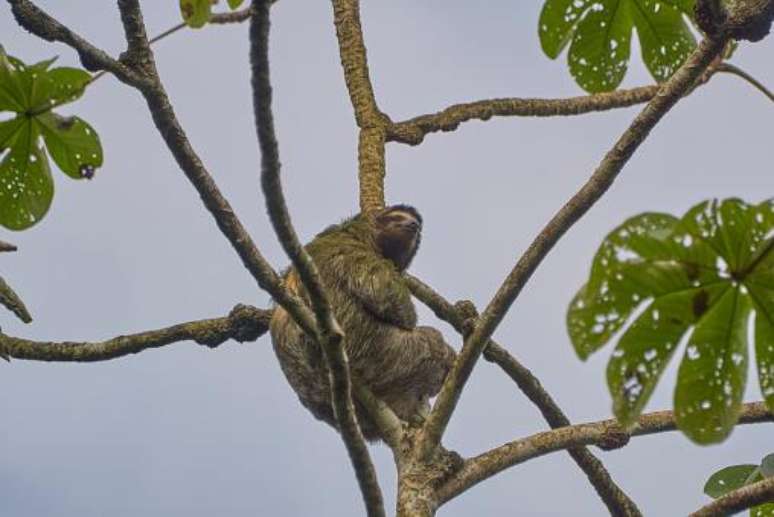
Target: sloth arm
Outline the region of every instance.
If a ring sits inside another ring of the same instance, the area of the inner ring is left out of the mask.
[[[339,279],[340,285],[345,293],[353,298],[369,313],[379,320],[406,330],[413,330],[417,323],[417,315],[412,301],[410,292],[404,281],[391,262],[370,252],[364,252],[347,253],[346,260],[351,267],[336,268],[342,273]]]

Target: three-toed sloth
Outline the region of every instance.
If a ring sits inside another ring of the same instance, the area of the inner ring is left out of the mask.
[[[415,208],[405,205],[395,205],[381,210],[370,218],[358,215],[325,229],[306,247],[319,271],[335,316],[345,333],[344,344],[351,371],[403,420],[410,421],[427,410],[429,398],[437,394],[455,358],[455,352],[444,340],[440,332],[432,327],[417,326],[417,315],[403,274],[417,251],[421,239],[422,218]],[[331,396],[326,364],[319,345],[305,334],[283,308],[277,306],[271,319],[270,330],[274,348],[285,376],[303,404],[316,417],[338,429],[331,402]],[[369,440],[380,439],[378,430],[362,406],[355,400],[356,415],[364,437]],[[286,274],[286,286],[308,302],[308,297],[294,268]]]

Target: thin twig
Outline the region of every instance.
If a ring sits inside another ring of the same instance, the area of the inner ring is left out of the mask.
[[[558,405],[528,368],[523,365],[502,347],[490,339],[484,352],[485,359],[498,365],[516,383],[519,388],[540,411],[546,421],[554,429],[571,425],[569,420]],[[585,447],[573,447],[567,451],[584,473],[613,516],[642,516],[637,506],[615,482],[600,460]],[[432,288],[415,277],[407,275],[407,282],[414,295],[434,312],[437,317],[447,322],[463,336],[467,317]]]
[[[774,503],[774,477],[770,477],[752,484],[744,486],[736,490],[734,490],[718,498],[695,512],[691,513],[689,517],[713,517],[731,515],[745,510],[761,504],[770,503]]]
[[[586,183],[557,213],[542,230],[516,264],[480,317],[472,333],[466,340],[454,366],[448,375],[424,428],[419,456],[428,458],[440,442],[464,386],[489,339],[532,274],[557,242],[601,197],[610,187],[622,169],[653,128],[695,82],[713,60],[723,49],[727,40],[725,36],[715,38],[703,40],[694,52],[669,80],[664,83],[659,91],[636,118],[611,149]]]
[[[250,15],[251,10],[249,7],[238,11],[222,13],[216,13],[211,16],[209,24],[221,25],[239,23],[246,21]],[[148,43],[152,45],[188,26],[184,21],[177,24],[149,39]],[[93,83],[107,73],[104,70],[94,75],[90,80],[89,84]]]
[[[574,425],[540,433],[508,443],[465,461],[463,468],[438,490],[439,502],[446,502],[478,483],[508,468],[534,458],[553,452],[579,446],[597,444],[608,448],[613,444],[624,447],[629,438],[677,430],[673,411],[662,411],[642,415],[629,433],[625,432],[614,419]],[[774,417],[763,402],[743,404],[738,424],[750,424],[774,421]]]
[[[93,362],[109,360],[183,341],[193,341],[199,344],[214,348],[230,339],[242,342],[255,341],[267,331],[272,311],[238,304],[227,316],[184,323],[161,329],[121,336],[98,342],[48,342],[34,341],[0,334],[0,348],[4,348],[12,358],[25,360],[67,362]]]
[[[270,0],[254,0],[250,25],[250,57],[252,73],[253,106],[261,156],[261,181],[271,222],[284,249],[293,263],[310,298],[320,331],[316,337],[323,350],[329,371],[332,404],[340,432],[350,457],[361,490],[368,515],[376,517],[385,515],[383,498],[374,467],[355,415],[347,357],[343,344],[343,333],[334,316],[319,273],[311,257],[301,244],[291,222],[281,185],[279,152],[274,127],[271,105],[272,95],[269,60]]]
[[[743,70],[736,66],[729,63],[722,63],[717,67],[717,71],[731,74],[739,77],[746,81],[766,96],[770,100],[774,102],[774,94],[769,90],[760,82]]]

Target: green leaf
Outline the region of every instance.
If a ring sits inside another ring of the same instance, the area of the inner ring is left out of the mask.
[[[568,61],[571,74],[579,85],[588,92],[603,92],[615,89],[626,74],[630,53],[630,45],[632,26],[626,0],[613,2],[607,9],[601,10],[592,8],[587,11],[581,24],[576,29],[568,55]]]
[[[727,467],[718,471],[709,478],[704,487],[704,492],[711,497],[716,499],[742,487],[761,481],[765,478],[774,476],[774,454],[769,454],[762,461],[760,466],[747,464]],[[774,517],[774,503],[767,503],[750,508],[750,517]]]
[[[745,464],[726,467],[713,474],[706,482],[704,488],[704,493],[713,498],[716,499],[734,490],[736,490],[747,484],[749,480],[755,477],[758,470],[758,465]]]
[[[53,183],[47,158],[38,145],[39,134],[30,120],[25,120],[20,126],[12,138],[8,148],[0,160],[0,225],[12,230],[22,230],[31,226],[41,219],[49,209],[53,196]]]
[[[689,28],[682,20],[683,15],[678,6],[671,5],[663,0],[643,0],[630,2],[635,7],[632,11],[632,16],[640,41],[643,61],[656,81],[662,82],[669,78],[685,60],[696,46],[696,42]]]
[[[239,7],[243,2],[243,0],[228,0],[228,5],[231,10],[233,10]]]
[[[679,371],[675,395],[675,409],[678,427],[697,443],[713,443],[726,439],[738,417],[747,377],[748,337],[747,333],[749,318],[755,313],[755,345],[761,390],[768,404],[774,405],[774,248],[774,201],[751,206],[737,199],[703,202],[692,208],[680,220],[668,214],[646,213],[629,219],[606,237],[595,256],[587,283],[578,291],[568,309],[567,328],[576,352],[583,360],[618,335],[618,341],[607,368],[607,381],[613,401],[613,412],[623,425],[630,426],[636,422],[680,342],[690,333]]]
[[[103,153],[98,135],[88,124],[78,117],[62,117],[50,112],[40,115],[37,119],[40,125],[41,132],[49,152],[54,161],[61,170],[74,179],[91,178],[97,168],[101,167],[103,162]]]
[[[190,28],[199,28],[203,26],[209,21],[211,14],[211,9],[212,5],[211,0],[180,0],[179,4],[183,19]]]
[[[761,462],[760,469],[763,476],[767,478],[774,477],[774,453],[766,455]]]
[[[54,90],[50,96],[50,100],[57,104],[73,102],[82,96],[86,88],[92,79],[92,75],[85,71],[80,69],[67,67],[60,67],[48,71],[48,78],[52,81]]]
[[[691,336],[679,369],[675,397],[675,415],[677,426],[690,438],[701,445],[722,442],[730,433],[737,420],[741,407],[747,376],[747,325],[752,305],[748,296],[739,289],[733,288],[726,291],[720,300],[700,319]]]
[[[666,80],[683,62],[695,46],[695,40],[683,17],[693,17],[694,0],[545,0],[539,21],[539,36],[542,49],[548,57],[555,59],[571,41],[568,57],[570,71],[576,81],[583,89],[592,93],[613,90],[620,84],[627,70],[630,54],[632,29],[636,28],[639,37],[643,60],[656,81]]]
[[[23,112],[27,104],[27,96],[25,89],[19,76],[19,65],[11,60],[0,45],[0,111],[8,111]]]
[[[30,121],[26,117],[18,116],[12,119],[0,122],[0,155],[6,149],[11,146],[15,140],[17,135],[24,125]]]
[[[774,312],[770,312],[769,308],[774,298],[774,293],[770,293],[770,290],[753,286],[750,292],[755,300],[766,299],[765,305],[756,304],[755,336],[756,342],[756,348],[755,352],[758,372],[759,385],[766,404],[770,411],[774,412]],[[764,298],[762,294],[769,294],[769,298]]]
[[[768,503],[751,508],[750,513],[751,517],[774,517],[774,503]]]
[[[656,298],[629,328],[621,338],[608,364],[607,373],[608,386],[613,397],[613,411],[617,419],[626,427],[633,425],[649,399],[656,385],[679,343],[682,336],[697,319],[697,313],[693,309],[693,301],[699,297],[706,297],[709,304],[725,292],[725,287],[717,284],[704,287],[682,290]]]
[[[38,143],[42,137],[52,158],[62,171],[74,178],[90,178],[103,162],[103,153],[98,135],[90,125],[78,117],[62,117],[52,112],[52,108],[74,101],[81,96],[92,78],[88,72],[74,68],[64,67],[49,69],[56,58],[30,65],[26,65],[18,59],[7,55],[0,46],[0,110],[16,112],[17,117],[0,123],[0,225],[17,230],[28,228],[44,216],[52,202],[53,188],[48,159]]]

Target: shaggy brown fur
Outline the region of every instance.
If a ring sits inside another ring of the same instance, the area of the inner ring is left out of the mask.
[[[410,420],[426,411],[428,398],[437,394],[443,381],[453,362],[455,353],[437,330],[431,327],[418,327],[415,309],[402,275],[419,247],[422,219],[413,207],[397,205],[385,209],[374,216],[372,225],[365,216],[356,216],[323,231],[306,248],[313,258],[319,270],[336,317],[345,332],[345,344],[351,371],[404,420]],[[303,404],[317,418],[337,427],[330,401],[330,391],[325,362],[318,344],[306,336],[282,308],[276,307],[270,328],[274,348],[285,376]],[[356,412],[363,435],[370,440],[380,439],[378,430],[361,406],[356,402]],[[291,269],[286,276],[287,287],[308,300],[295,270]]]

